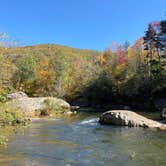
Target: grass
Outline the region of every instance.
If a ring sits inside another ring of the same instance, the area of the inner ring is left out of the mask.
[[[14,126],[14,129],[17,130],[18,126],[26,126],[29,122],[28,120],[23,117],[23,116],[19,111],[19,110],[10,106],[6,103],[0,103],[0,127],[1,129],[5,127],[6,126]],[[3,134],[0,133],[0,145],[6,145],[8,140],[6,136],[4,135],[6,134],[4,130]]]

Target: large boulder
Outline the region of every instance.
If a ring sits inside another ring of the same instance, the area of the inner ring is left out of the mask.
[[[104,113],[100,116],[99,122],[103,124],[108,124],[124,126],[135,127],[142,127],[153,128],[157,128],[161,129],[166,130],[166,125],[163,124],[153,120],[149,119],[134,112],[126,110],[111,110],[113,111],[108,111]]]
[[[10,101],[7,104],[11,105],[16,108],[17,108],[26,116],[31,116],[31,117],[36,115],[36,114],[40,112],[46,113],[49,111],[47,110],[55,111],[55,113],[66,113],[70,111],[70,104],[63,100],[58,98],[52,97],[24,97],[20,98],[17,98]]]

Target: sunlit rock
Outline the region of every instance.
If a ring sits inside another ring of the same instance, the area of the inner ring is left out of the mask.
[[[126,110],[111,110],[113,111],[108,111],[104,113],[100,116],[99,122],[103,124],[108,124],[124,126],[135,127],[140,127],[153,128],[157,128],[161,129],[166,130],[166,125],[163,124],[153,120],[149,119],[134,112]]]

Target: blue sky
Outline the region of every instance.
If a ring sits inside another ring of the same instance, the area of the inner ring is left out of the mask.
[[[121,43],[127,40],[132,43],[139,37],[143,36],[149,22],[159,20],[166,19],[165,13],[166,11],[166,0],[0,0],[0,32],[6,32],[12,37],[20,40],[28,45],[44,43],[52,43],[66,45],[78,48],[85,48],[90,49],[103,50],[109,46],[112,41],[121,42]]]

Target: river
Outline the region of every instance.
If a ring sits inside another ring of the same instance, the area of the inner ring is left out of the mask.
[[[78,113],[80,114],[70,117],[51,120],[41,120],[35,121],[27,128],[15,134],[10,134],[8,145],[7,147],[0,147],[0,166],[166,166],[166,132],[140,128],[134,128],[100,125],[98,122],[98,114]]]

